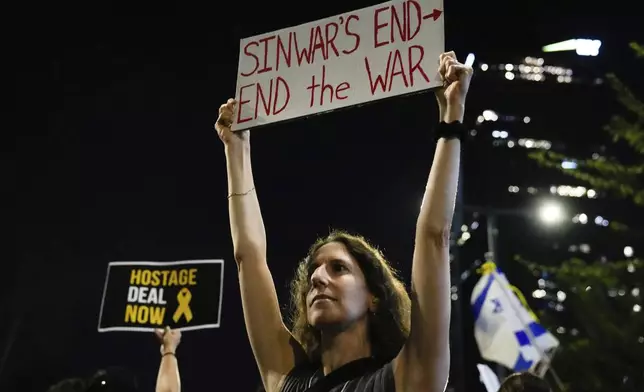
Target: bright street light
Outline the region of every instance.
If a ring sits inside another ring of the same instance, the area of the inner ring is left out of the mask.
[[[561,223],[564,219],[564,213],[563,209],[560,204],[553,202],[549,202],[542,205],[539,209],[539,217],[543,223],[549,225],[553,225]]]
[[[601,40],[591,39],[572,39],[568,40],[546,45],[541,49],[545,52],[549,52],[568,51],[575,50],[578,55],[583,56],[596,56],[599,54],[599,50],[602,44]]]

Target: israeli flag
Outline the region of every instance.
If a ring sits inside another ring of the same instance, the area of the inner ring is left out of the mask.
[[[471,301],[475,319],[474,335],[481,354],[484,359],[500,364],[516,372],[535,370],[536,366],[542,361],[549,362],[554,351],[559,345],[559,341],[542,326],[528,307],[519,301],[505,275],[491,262],[486,262],[482,268],[482,276],[473,289]]]

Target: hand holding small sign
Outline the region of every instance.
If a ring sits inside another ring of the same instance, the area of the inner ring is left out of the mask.
[[[180,343],[182,334],[180,330],[174,330],[169,327],[164,328],[166,329],[156,329],[155,334],[160,341],[161,345],[160,349],[161,355],[165,355],[169,354],[174,355],[176,352],[176,350]]]

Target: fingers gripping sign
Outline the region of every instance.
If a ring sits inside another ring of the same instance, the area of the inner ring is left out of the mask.
[[[219,116],[217,120],[216,126],[218,131],[222,132],[226,130],[230,130],[233,123],[234,115],[236,107],[236,101],[231,98],[225,103],[220,106],[219,111]]]
[[[468,91],[473,71],[472,67],[463,64],[458,61],[455,52],[451,51],[446,53],[441,54],[439,58],[439,68],[438,72],[443,82],[443,87],[437,90],[436,92],[439,103],[450,105],[464,105],[466,96]]]
[[[166,329],[156,329],[155,334],[161,343],[160,351],[162,355],[166,353],[172,353],[174,354],[181,341],[181,337],[182,335],[180,330],[174,330],[169,327],[164,328]]]
[[[236,100],[231,98],[225,103],[220,106],[217,120],[215,124],[215,128],[219,137],[225,146],[242,143],[248,140],[248,131],[239,131],[233,132],[231,128],[234,122],[235,114],[238,109]]]

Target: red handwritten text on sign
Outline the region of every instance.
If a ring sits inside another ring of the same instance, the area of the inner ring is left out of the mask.
[[[444,33],[442,11],[442,0],[403,0],[394,1],[282,30],[241,40],[236,95],[239,105],[234,130],[247,129],[256,126],[299,117],[435,87],[439,85],[436,74],[439,53],[444,52]]]

